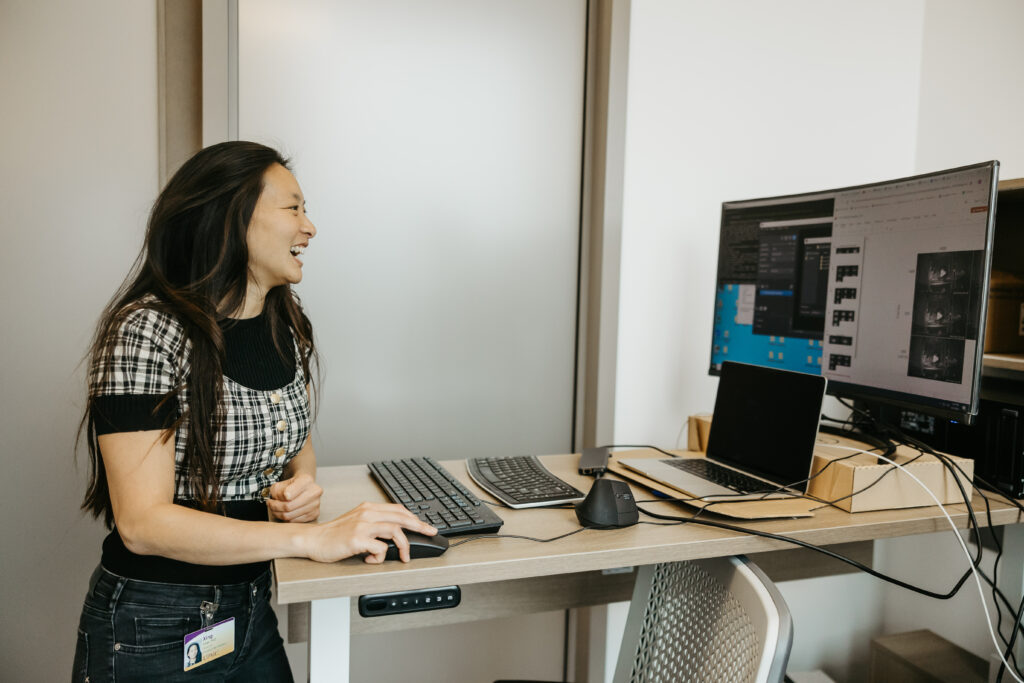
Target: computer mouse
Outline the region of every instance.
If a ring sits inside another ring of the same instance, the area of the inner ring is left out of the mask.
[[[637,524],[639,520],[639,512],[633,495],[627,483],[617,480],[600,478],[595,481],[585,499],[575,506],[577,518],[584,527],[595,528],[622,528]]]
[[[432,536],[427,536],[413,531],[403,531],[409,542],[410,548],[410,558],[414,559],[439,556],[448,550],[449,544],[448,538],[439,534]],[[387,543],[388,547],[385,557],[386,560],[399,560],[399,553],[398,548],[392,539],[381,539]]]

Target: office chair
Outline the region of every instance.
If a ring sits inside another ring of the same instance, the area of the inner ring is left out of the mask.
[[[783,681],[793,638],[793,628],[789,610],[777,588],[758,567],[742,556],[670,563],[642,567],[638,573],[614,678],[615,683],[633,683],[663,681],[765,682],[774,683]]]
[[[758,567],[742,556],[644,566],[639,569],[613,681],[619,683],[711,682],[716,683],[782,683],[794,636],[789,610],[777,588]]]

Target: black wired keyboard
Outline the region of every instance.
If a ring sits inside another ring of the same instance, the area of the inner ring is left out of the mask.
[[[470,492],[465,486],[431,458],[423,457],[373,462],[368,464],[371,473],[392,501],[401,504],[446,536],[474,533],[494,533],[503,525],[503,520]]]
[[[767,482],[760,480],[702,458],[679,458],[662,460],[666,464],[686,472],[694,474],[720,485],[734,490],[741,493],[747,493],[771,490],[777,487]]]
[[[475,482],[502,502],[512,508],[523,508],[549,506],[575,502],[583,499],[585,495],[580,491],[554,475],[544,467],[536,456],[528,455],[488,458],[471,458],[466,462],[470,476]]]

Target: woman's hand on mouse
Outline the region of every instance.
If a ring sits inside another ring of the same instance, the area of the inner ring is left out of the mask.
[[[301,473],[293,477],[279,481],[271,485],[266,503],[272,517],[281,521],[302,523],[315,521],[319,517],[321,497],[324,491],[309,474]]]
[[[305,537],[305,556],[315,561],[332,562],[358,554],[365,554],[364,561],[371,564],[379,564],[384,562],[388,539],[393,540],[398,549],[401,562],[409,562],[409,544],[402,529],[433,536],[438,530],[421,520],[403,506],[395,504],[373,503],[363,502],[355,508],[333,520],[310,527],[309,532]]]

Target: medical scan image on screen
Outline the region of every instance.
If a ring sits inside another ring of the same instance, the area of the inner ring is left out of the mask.
[[[710,372],[716,373],[725,359],[825,375],[832,394],[888,400],[951,415],[968,415],[976,410],[991,249],[997,162],[988,163],[876,184],[806,194],[723,203]]]

